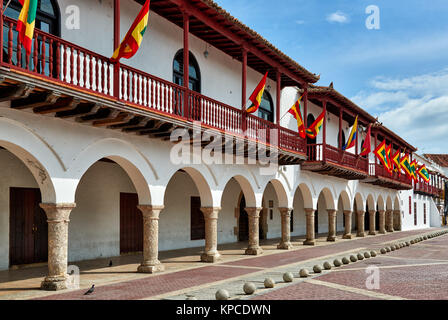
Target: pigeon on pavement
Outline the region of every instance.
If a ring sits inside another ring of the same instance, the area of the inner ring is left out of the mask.
[[[95,285],[91,285],[93,286],[85,293],[83,294],[85,295],[89,295],[93,293],[94,291]]]

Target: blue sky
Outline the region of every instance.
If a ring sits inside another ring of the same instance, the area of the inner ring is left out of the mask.
[[[335,89],[348,97],[375,116],[379,116],[381,122],[404,138],[419,149],[419,153],[448,153],[448,2],[444,0],[423,1],[419,0],[277,0],[215,0],[226,10],[259,33],[276,46],[310,71],[322,75],[318,85],[329,85],[333,80]],[[368,16],[365,11],[369,5],[376,5],[380,10],[380,30],[368,30],[364,24]]]

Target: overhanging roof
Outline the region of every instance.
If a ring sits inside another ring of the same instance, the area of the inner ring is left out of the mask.
[[[282,86],[298,86],[302,87],[304,83],[314,83],[319,80],[319,76],[310,72],[289,57],[256,32],[232,16],[212,0],[151,0],[151,10],[182,28],[183,26],[183,15],[181,7],[190,12],[190,33],[205,41],[236,59],[242,62],[242,47],[248,48],[248,66],[263,74],[267,71],[269,71],[268,77],[276,82],[276,68],[282,73]],[[145,0],[134,0],[142,4]]]

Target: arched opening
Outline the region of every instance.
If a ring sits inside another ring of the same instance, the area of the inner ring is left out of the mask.
[[[311,193],[309,189],[305,184],[301,184],[296,190],[294,195],[293,204],[294,218],[291,222],[294,231],[290,234],[296,236],[301,236],[305,235],[307,231],[306,228],[306,214],[305,209],[312,209],[313,205]]]
[[[315,218],[315,229],[316,235],[326,233],[329,231],[329,223],[328,210],[332,209],[336,209],[334,206],[334,201],[331,192],[328,188],[324,188],[321,192],[318,198],[317,207]]]
[[[344,213],[345,210],[351,210],[350,201],[349,197],[346,191],[343,191],[340,195],[338,199],[337,215],[336,222],[336,230],[337,232],[345,230],[346,220]],[[351,215],[355,214],[357,213],[351,213],[353,214]]]
[[[43,209],[39,206],[42,201],[42,197],[41,190],[35,178],[24,162],[13,153],[6,149],[0,147],[0,162],[2,169],[0,175],[0,246],[3,247],[0,251],[0,270],[5,270],[12,266],[37,263],[42,262],[46,262],[48,257],[48,228],[46,215]]]
[[[249,237],[249,222],[248,215],[245,209],[246,209],[246,201],[244,195],[245,194],[241,194],[241,199],[239,203],[239,207],[238,228],[238,240],[239,242],[243,242],[248,241]]]
[[[194,55],[189,51],[189,89],[199,93],[201,92],[201,75],[199,65]],[[173,82],[178,85],[183,86],[184,76],[184,52],[181,48],[176,54],[174,58],[173,65]]]
[[[270,94],[266,89],[263,94],[261,102],[258,113],[258,116],[263,119],[272,122],[274,122],[274,104],[272,98]]]
[[[95,162],[84,172],[78,184],[75,195],[76,208],[73,209],[70,216],[68,257],[70,261],[75,261],[118,256],[122,254],[143,252],[143,216],[138,208],[139,198],[136,185],[123,167],[115,161],[110,158],[103,158]]]
[[[39,0],[36,14],[35,27],[40,30],[59,37],[60,35],[60,11],[56,0]],[[19,16],[22,6],[18,0],[12,0],[5,12],[5,16],[12,18],[17,20]],[[13,53],[11,58],[14,65],[17,65],[17,32],[14,28],[13,33]],[[7,49],[8,44],[5,40],[3,46],[4,58],[3,56],[4,61],[9,61]],[[46,59],[46,66],[45,70],[48,70],[49,56],[48,57],[49,47],[49,41],[48,39],[45,45],[47,54]],[[21,61],[22,66],[26,65],[26,53],[24,48],[22,48]],[[41,59],[39,56],[39,61],[37,67],[39,73],[42,65]],[[8,39],[7,31],[4,27],[4,39]],[[40,37],[38,40],[38,45],[39,51],[42,46]],[[34,68],[34,60],[30,58],[31,68]],[[3,0],[3,6],[5,7],[9,0]],[[32,46],[32,53],[34,50],[34,40]],[[54,58],[53,61],[57,61]]]
[[[309,113],[307,117],[307,126],[310,127],[315,121],[316,120],[313,114]],[[316,138],[312,139],[307,136],[307,144],[316,144],[317,140]]]

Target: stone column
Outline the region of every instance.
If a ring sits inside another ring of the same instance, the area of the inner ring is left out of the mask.
[[[394,211],[393,212],[393,217],[394,215],[397,219],[397,224],[398,230],[396,231],[400,231],[402,230],[401,221],[401,212],[400,210],[396,210]],[[393,224],[392,225],[393,227]]]
[[[352,235],[351,231],[352,227],[352,211],[348,210],[346,210],[345,212],[344,210],[345,224],[345,231],[343,237],[343,239],[352,239]]]
[[[384,210],[380,210],[379,213],[379,233],[382,234],[386,234],[385,221],[385,214],[386,212]]]
[[[358,226],[357,233],[357,237],[365,237],[365,233],[364,220],[365,211],[359,210],[361,211],[357,211]]]
[[[293,248],[293,247],[290,241],[290,233],[291,213],[292,209],[288,208],[279,208],[279,210],[281,214],[281,226],[282,234],[281,243],[276,247],[279,249],[285,250],[289,250]]]
[[[48,225],[48,275],[41,284],[41,290],[54,291],[67,289],[67,285],[66,281],[68,277],[67,273],[68,247],[68,227],[70,212],[77,206],[74,204],[40,204],[41,208],[46,212]]]
[[[394,232],[393,223],[393,212],[391,210],[387,210],[389,211],[386,211],[386,226],[387,232]]]
[[[160,206],[141,205],[137,207],[143,213],[143,263],[139,266],[137,271],[140,273],[153,273],[163,271],[164,267],[158,259],[158,244],[159,222],[159,216],[164,207]]]
[[[218,215],[221,210],[220,207],[205,207],[200,209],[204,213],[205,227],[205,251],[201,255],[201,261],[203,262],[214,263],[218,261],[221,256],[218,251],[217,247],[218,239],[218,233],[217,229]]]
[[[259,245],[259,219],[262,208],[244,208],[248,214],[249,222],[249,245],[245,252],[246,255],[258,255],[262,254],[263,250]]]
[[[329,209],[328,211],[327,209],[328,214],[329,228],[327,240],[329,242],[335,242],[336,240],[336,217],[337,211],[333,209]]]
[[[376,235],[376,223],[375,219],[376,211],[374,210],[370,210],[369,213],[369,235]]]
[[[313,209],[305,209],[306,217],[306,230],[307,236],[306,234],[306,239],[303,244],[306,245],[314,246],[315,244],[315,220],[314,222],[315,216],[315,210]]]

